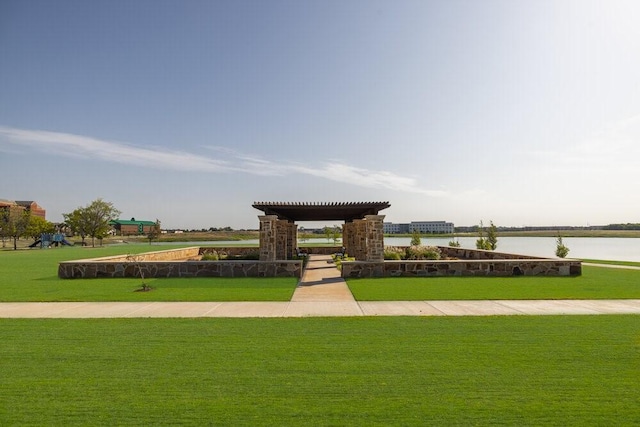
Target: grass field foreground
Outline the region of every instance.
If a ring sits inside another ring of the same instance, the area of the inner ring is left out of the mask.
[[[155,289],[150,292],[133,292],[141,287],[141,279],[117,279],[109,278],[62,280],[57,277],[57,266],[60,261],[166,249],[166,246],[141,244],[96,248],[68,247],[44,250],[0,251],[0,272],[2,279],[0,286],[0,302],[53,301],[289,301],[298,282],[296,278],[183,278],[151,279],[146,281]],[[640,298],[640,271],[584,266],[582,277],[523,277],[501,278],[479,277],[348,279],[348,284],[357,300],[442,300],[507,299],[609,299]]]
[[[0,285],[0,302],[39,301],[284,301],[290,300],[297,284],[297,279],[289,277],[279,278],[172,278],[144,280],[154,289],[149,292],[133,292],[141,287],[142,280],[134,278],[108,278],[63,280],[56,276],[59,261],[159,250],[167,248],[146,245],[113,246],[100,248],[85,248],[77,247],[40,250],[32,250],[0,252],[0,271],[2,278]]]
[[[0,392],[0,424],[6,425],[400,425],[638,425],[640,421],[640,389],[636,383],[640,375],[640,324],[637,316],[615,316],[440,318],[180,319],[0,320],[4,343],[0,348],[0,375],[4,380]]]
[[[630,270],[583,266],[583,275],[575,277],[448,277],[417,277],[346,279],[355,299],[362,301],[384,301],[449,300],[562,299],[640,299],[640,270]]]

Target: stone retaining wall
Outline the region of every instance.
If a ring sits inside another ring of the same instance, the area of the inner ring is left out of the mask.
[[[373,277],[434,276],[535,276],[579,276],[582,272],[582,264],[581,260],[542,258],[488,251],[438,246],[443,256],[457,259],[430,260],[369,262],[357,261],[348,261],[342,262],[342,277]]]
[[[478,260],[474,261],[460,260],[434,261],[395,261],[373,262],[354,261],[342,263],[342,277],[347,278],[379,277],[446,276],[561,276],[577,276],[581,274],[581,262],[573,260],[561,260],[541,259],[543,260]]]
[[[81,278],[128,277],[139,277],[143,274],[145,278],[162,277],[301,277],[303,261],[295,260],[290,261],[284,260],[274,261],[240,260],[200,261],[201,256],[208,248],[191,247],[185,248],[159,251],[137,254],[131,259],[125,255],[61,262],[58,271],[58,277],[65,279]],[[220,252],[225,249],[233,249],[226,252],[235,255],[245,254],[244,249],[256,252],[256,248],[211,248]]]
[[[58,276],[63,279],[84,278],[100,278],[111,277],[115,278],[130,277],[141,277],[141,270],[145,278],[160,277],[301,277],[302,261],[277,261],[273,262],[251,261],[145,261],[138,263],[112,262],[83,260],[85,261],[77,261],[63,262],[59,264]]]

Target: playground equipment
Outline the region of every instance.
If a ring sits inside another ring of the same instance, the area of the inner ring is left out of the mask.
[[[52,246],[57,246],[62,245],[73,246],[70,242],[66,240],[65,235],[61,233],[54,233],[56,234],[48,233],[42,233],[40,239],[28,246],[31,248],[34,248],[40,244],[40,248],[48,248]]]

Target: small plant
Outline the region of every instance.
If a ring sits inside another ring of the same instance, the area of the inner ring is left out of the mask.
[[[456,247],[457,248],[461,247],[461,245],[459,241],[457,240],[451,240],[450,242],[449,240],[448,246],[452,247]]]
[[[384,259],[387,260],[401,260],[404,254],[404,251],[400,249],[388,247],[389,248],[385,248],[384,253]]]
[[[483,223],[481,220],[478,229],[478,238],[476,241],[476,248],[482,250],[495,250],[497,247],[497,229],[493,222],[490,222],[490,226],[487,232],[487,237],[484,236],[484,228]]]
[[[440,250],[436,247],[430,246],[411,246],[406,248],[405,253],[405,259],[410,260],[438,260],[441,258],[441,254]]]
[[[555,253],[557,257],[561,258],[565,258],[568,254],[570,250],[569,249],[568,247],[564,245],[563,240],[561,236],[558,236],[556,240],[556,249]]]
[[[217,261],[220,259],[219,255],[217,251],[213,250],[213,251],[203,254],[201,260],[206,261]]]
[[[412,234],[410,245],[413,246],[419,246],[421,245],[421,241],[420,234],[417,229],[413,229]]]
[[[145,272],[142,266],[142,261],[144,261],[144,257],[140,255],[127,254],[126,258],[127,262],[132,264],[134,268],[134,275],[137,267],[140,278],[142,279],[141,288],[136,290],[136,292],[147,292],[152,290],[151,286],[145,282],[144,272]]]

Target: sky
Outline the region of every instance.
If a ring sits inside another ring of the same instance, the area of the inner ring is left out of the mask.
[[[0,199],[36,201],[47,210],[47,220],[59,222],[64,214],[100,198],[114,204],[123,219],[161,220],[163,228],[259,227],[254,201],[303,202],[389,201],[391,207],[381,212],[389,223],[446,220],[462,226],[492,221],[499,226],[598,225],[640,221],[640,2],[633,0],[473,0],[414,1],[338,0],[170,1],[0,0]]]

